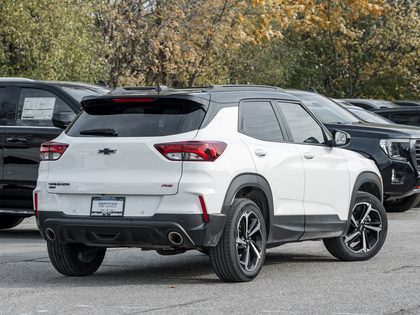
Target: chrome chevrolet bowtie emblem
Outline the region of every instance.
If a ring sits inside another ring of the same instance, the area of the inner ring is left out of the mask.
[[[113,150],[109,148],[103,148],[105,149],[100,150],[102,149],[98,150],[98,152],[96,153],[101,154],[108,155],[115,154],[117,150],[115,150],[117,149]]]

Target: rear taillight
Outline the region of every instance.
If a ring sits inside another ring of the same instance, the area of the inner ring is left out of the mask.
[[[227,144],[223,142],[212,142],[190,141],[185,142],[178,142],[157,144],[153,146],[165,157],[170,160],[175,161],[214,161],[223,153],[227,146]]]
[[[40,155],[41,162],[42,161],[55,161],[59,159],[69,146],[68,144],[55,142],[48,142],[41,144]]]

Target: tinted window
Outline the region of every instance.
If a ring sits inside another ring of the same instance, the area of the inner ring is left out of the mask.
[[[279,102],[280,107],[285,117],[286,121],[289,126],[293,139],[294,143],[303,143],[324,144],[325,142],[324,135],[322,129],[318,124],[302,106],[298,104],[289,103],[285,103]]]
[[[54,113],[63,112],[74,112],[67,104],[54,94],[44,90],[36,89],[22,88],[20,94],[16,118],[16,126],[53,126],[52,117]]]
[[[274,111],[272,107],[270,102],[245,102],[240,105],[241,120],[242,124],[240,128],[242,133],[254,138],[266,141],[281,141],[284,139],[278,122]]]
[[[2,108],[4,96],[5,90],[5,88],[0,88],[0,124],[6,123],[4,121],[3,123],[2,111],[1,106]]]
[[[411,125],[415,126],[419,126],[419,114],[417,113],[401,113],[397,114],[390,114],[389,117],[391,118],[388,118],[398,124]]]
[[[5,90],[5,88],[0,88],[0,106],[2,104],[4,96]]]
[[[375,107],[367,104],[361,103],[355,103],[353,104],[364,109],[369,110],[375,109]]]
[[[92,106],[91,104],[77,119],[70,127],[66,134],[73,136],[99,136],[116,135],[122,137],[137,137],[164,136],[178,134],[196,130],[199,128],[204,117],[205,113],[200,104],[194,102],[183,100],[175,100],[162,99],[149,103],[126,103]]]

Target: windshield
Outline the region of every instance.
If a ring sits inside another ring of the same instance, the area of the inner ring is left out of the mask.
[[[370,123],[385,124],[394,124],[394,123],[380,116],[379,115],[369,111],[363,110],[356,108],[347,107],[347,109],[363,120]]]
[[[56,84],[58,85],[80,103],[83,98],[84,97],[90,95],[100,95],[108,93],[111,89],[97,85],[91,85],[85,84],[81,85],[73,84],[75,85],[69,84]]]
[[[294,95],[304,103],[323,123],[335,123],[350,124],[360,122],[359,118],[350,112],[331,100],[319,94],[308,92],[301,91],[287,90],[287,93]]]

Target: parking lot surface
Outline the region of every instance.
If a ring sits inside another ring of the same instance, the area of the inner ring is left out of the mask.
[[[47,254],[45,241],[41,238],[33,218],[25,219],[24,223],[13,229],[0,231],[0,314],[306,314],[367,314],[420,314],[420,209],[416,208],[403,213],[388,213],[389,225],[388,237],[382,250],[372,260],[361,262],[343,262],[336,259],[327,252],[321,241],[315,241],[289,244],[268,250],[264,266],[260,274],[254,281],[246,283],[225,283],[220,281],[214,273],[206,255],[196,251],[174,256],[161,256],[154,251],[143,251],[131,248],[108,249],[104,262],[94,275],[86,277],[67,277],[60,274],[52,267]]]

